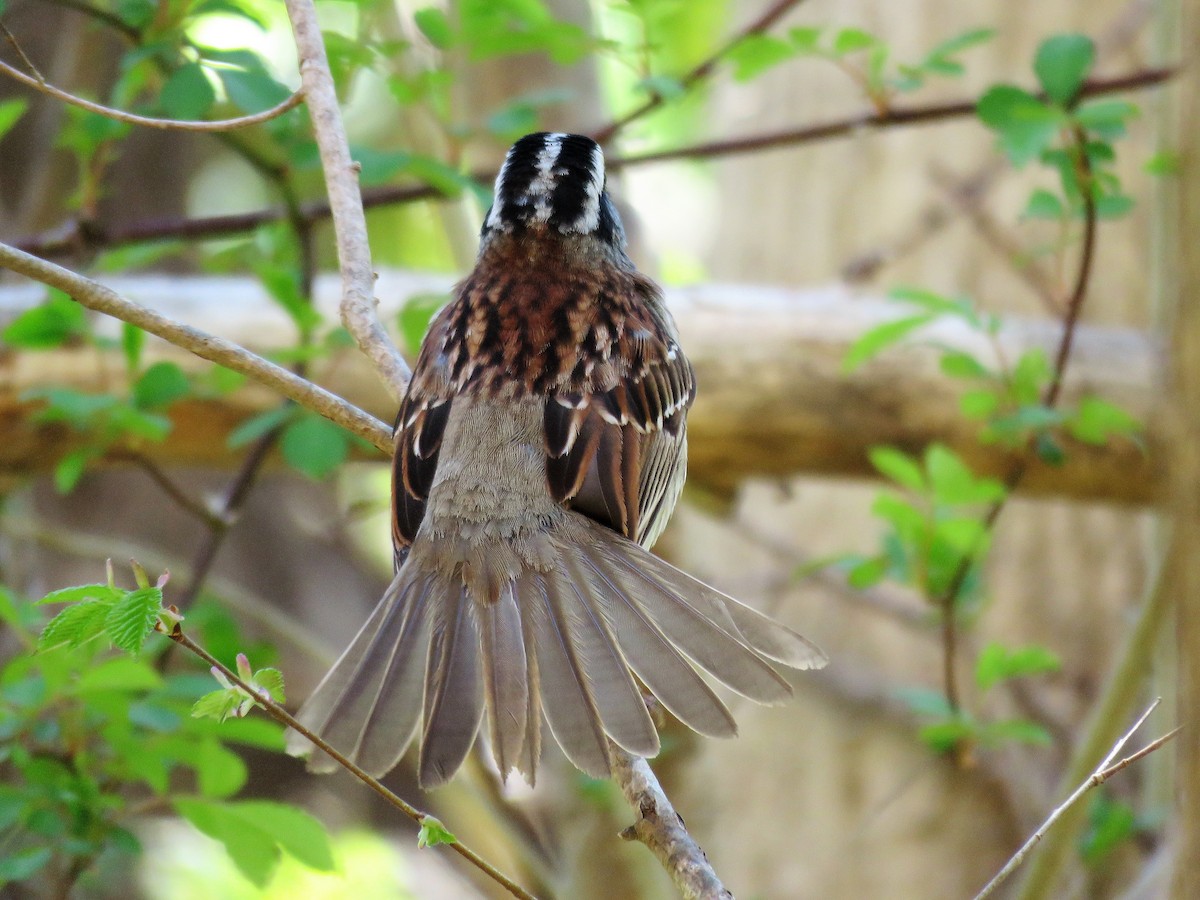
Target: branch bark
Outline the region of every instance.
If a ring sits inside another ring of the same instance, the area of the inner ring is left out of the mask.
[[[903,314],[897,303],[861,296],[841,287],[795,291],[756,287],[711,285],[667,292],[687,351],[696,366],[701,390],[689,418],[689,478],[693,486],[729,496],[748,476],[789,477],[798,474],[874,477],[867,450],[885,442],[916,452],[935,439],[959,451],[975,469],[1003,476],[1013,461],[1004,448],[980,445],[957,407],[960,384],[947,379],[938,368],[939,345],[964,349],[987,361],[996,350],[976,334],[947,321],[846,376],[841,367],[847,349],[863,331]],[[1139,331],[1080,326],[1062,401],[1067,407],[1087,391],[1118,404],[1149,425],[1146,452],[1127,440],[1102,447],[1071,443],[1061,469],[1033,462],[1021,489],[1027,494],[1146,505],[1156,496],[1163,443],[1155,415],[1161,392],[1155,388],[1160,352],[1155,341]],[[221,332],[227,343],[266,352],[294,343],[294,327],[253,279],[130,277],[107,282],[121,294],[197,328]],[[36,428],[20,395],[31,386],[55,383],[96,390],[118,389],[120,368],[98,365],[93,350],[73,350],[0,356],[0,472],[46,467],[64,449],[62,433]],[[222,399],[180,403],[171,411],[177,428],[164,445],[140,448],[162,463],[181,462],[234,466],[220,438],[247,416],[267,408],[275,400],[258,389]],[[337,357],[312,362],[314,379],[380,419],[390,420],[396,408],[368,366],[355,359]],[[1009,360],[1035,345],[1052,357],[1061,328],[1051,319],[1007,319],[997,339]],[[449,291],[450,277],[384,271],[378,286],[388,317],[410,296]],[[26,288],[0,289],[0,322],[40,301],[40,292]],[[357,410],[353,421],[333,418],[391,452],[384,424]],[[335,315],[340,292],[336,277],[318,277],[315,304],[325,315]],[[182,339],[176,327],[156,333],[186,349],[209,346],[211,335],[196,343]],[[321,412],[322,405],[266,379],[263,383]],[[205,356],[258,379],[261,372],[240,362]],[[258,359],[267,370],[290,382],[294,376]],[[195,360],[178,353],[170,358],[194,370]],[[88,281],[72,275],[68,293]]]
[[[612,775],[639,818],[621,833],[623,839],[641,841],[658,858],[685,900],[732,900],[733,894],[724,887],[708,860],[703,850],[687,830],[683,820],[670,802],[646,760],[627,753],[612,744]]]

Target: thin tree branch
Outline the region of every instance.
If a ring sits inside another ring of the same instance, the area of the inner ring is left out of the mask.
[[[769,30],[776,22],[805,0],[775,0],[759,17],[730,39],[716,51],[678,79],[679,84],[686,90],[710,75],[730,50],[749,37]],[[662,106],[666,99],[662,94],[656,93],[641,106],[613,121],[595,132],[592,136],[600,144],[606,144],[621,130],[634,121]]]
[[[321,158],[336,238],[339,267],[342,276],[343,294],[340,307],[342,320],[363,353],[373,364],[395,399],[399,400],[405,392],[411,373],[403,357],[387,335],[378,319],[374,294],[375,274],[372,267],[362,197],[358,180],[359,166],[351,157],[331,72],[312,0],[286,0],[298,52],[301,78]]]
[[[976,896],[974,900],[984,900],[996,890],[1021,863],[1032,849],[1042,838],[1051,826],[1089,790],[1103,783],[1109,778],[1129,765],[1161,747],[1179,732],[1179,727],[1170,731],[1135,753],[1113,764],[1114,760],[1128,741],[1160,703],[1159,697],[1147,708],[1130,729],[1121,736],[1106,756],[1087,779],[1083,781],[1067,799],[1055,809],[999,871]]]
[[[1053,408],[1059,399],[1079,317],[1089,288],[1096,241],[1097,213],[1091,164],[1086,152],[1086,135],[1078,128],[1074,131],[1072,151],[1075,156],[1076,172],[1082,198],[1084,229],[1077,272],[1064,314],[1062,333],[1055,356],[1051,379],[1042,397],[1042,406]],[[952,710],[957,711],[962,707],[957,682],[958,641],[956,608],[959,596],[974,563],[976,552],[974,548],[961,557],[946,589],[938,601],[942,616],[943,656],[943,676],[945,695]],[[1013,466],[1004,481],[1005,494],[991,506],[983,517],[981,534],[989,534],[1012,494],[1026,475],[1032,450],[1030,445]]]
[[[733,894],[724,887],[700,846],[688,832],[682,818],[673,807],[646,760],[628,753],[610,743],[612,758],[611,773],[638,817],[635,823],[620,833],[623,839],[643,842],[659,860],[685,900],[732,900]]]
[[[297,720],[283,707],[247,683],[184,633],[177,625],[168,632],[161,624],[158,629],[177,644],[204,660],[250,696],[276,721],[302,735],[366,785],[393,807],[421,826],[431,816],[408,803],[343,755]],[[520,900],[537,900],[533,896],[460,841],[455,841],[448,846]]]
[[[66,103],[120,122],[157,129],[193,132],[225,132],[263,123],[280,116],[299,105],[304,99],[303,91],[297,91],[282,102],[267,110],[249,115],[224,120],[176,120],[142,116],[105,106],[79,97],[54,86],[39,78],[28,75],[0,60],[0,71],[17,81]]]
[[[339,397],[227,340],[176,322],[154,311],[127,300],[102,284],[0,242],[0,266],[64,291],[83,306],[132,324],[200,357],[245,375],[340,425],[390,455],[392,448],[391,430],[383,423]]]
[[[653,163],[685,159],[709,159],[806,144],[876,130],[951,120],[975,114],[973,100],[894,110],[885,115],[874,113],[861,114],[821,124],[758,134],[730,140],[702,142],[670,150],[607,158],[605,167],[611,171]],[[175,238],[184,239],[216,238],[247,232],[290,215],[286,209],[272,208],[245,213],[194,218],[169,217],[143,220],[107,229],[97,222],[74,222],[48,233],[19,239],[12,243],[21,249],[44,257],[73,253],[83,248],[110,248],[141,242]],[[1084,98],[1155,87],[1173,78],[1174,68],[1144,69],[1118,78],[1093,80],[1082,87],[1079,95]],[[438,198],[444,194],[432,186],[391,185],[368,189],[361,194],[364,209]],[[300,205],[299,215],[313,223],[331,216],[330,203],[318,201]],[[475,170],[468,177],[483,184],[495,178],[495,170]]]

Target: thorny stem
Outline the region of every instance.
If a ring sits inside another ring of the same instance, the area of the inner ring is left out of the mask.
[[[160,630],[175,643],[194,654],[219,671],[232,683],[244,691],[276,721],[300,734],[366,785],[389,804],[420,825],[430,816],[398,796],[298,721],[283,707],[250,685],[189,637],[177,625],[169,631],[160,626]],[[521,900],[537,899],[464,844],[457,841],[449,844],[450,848]]]
[[[1091,164],[1086,152],[1086,137],[1081,128],[1076,128],[1072,135],[1076,172],[1083,204],[1084,228],[1077,272],[1064,314],[1062,335],[1056,353],[1051,379],[1042,397],[1043,406],[1053,409],[1059,399],[1078,321],[1089,286],[1096,241],[1097,214]],[[956,608],[961,591],[974,563],[978,546],[961,557],[948,585],[938,601],[942,618],[943,658],[943,675],[945,695],[952,711],[957,712],[962,708],[957,679],[958,642]],[[981,534],[990,534],[1008,499],[1017,488],[1027,472],[1032,448],[1028,445],[1023,455],[1014,463],[1004,481],[1005,491],[1002,498],[994,502],[983,517]]]

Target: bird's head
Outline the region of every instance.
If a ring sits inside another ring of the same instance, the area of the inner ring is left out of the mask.
[[[625,236],[618,214],[605,189],[605,168],[602,150],[596,142],[585,136],[565,133],[534,133],[521,138],[510,148],[495,183],[493,203],[485,219],[481,233],[482,248],[486,248],[490,240],[501,234],[521,235],[534,232],[597,240],[612,251],[623,256]]]

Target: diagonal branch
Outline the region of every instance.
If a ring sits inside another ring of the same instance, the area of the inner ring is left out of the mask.
[[[136,326],[200,357],[242,374],[338,424],[390,455],[392,447],[391,430],[383,423],[337,396],[225,339],[176,322],[154,311],[125,299],[106,286],[56,265],[0,243],[0,266],[65,292],[82,305]]]
[[[142,116],[102,105],[77,96],[54,86],[42,79],[27,74],[0,60],[0,71],[19,82],[66,103],[123,123],[159,129],[194,132],[225,132],[260,124],[280,116],[299,105],[305,98],[300,90],[272,108],[246,116],[220,120],[176,120]]]

